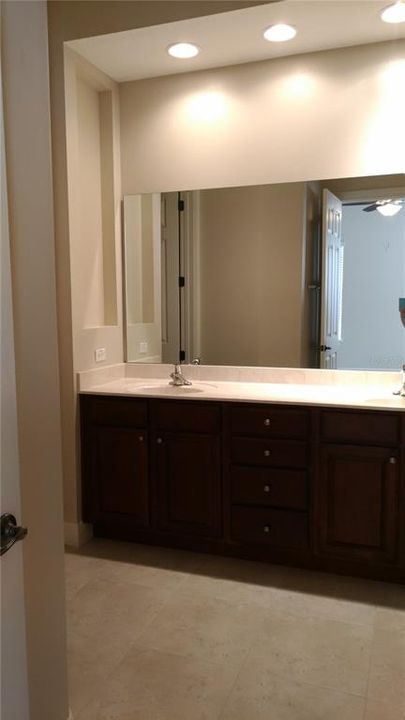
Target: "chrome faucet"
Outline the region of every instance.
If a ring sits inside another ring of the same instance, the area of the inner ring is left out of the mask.
[[[187,379],[183,374],[180,364],[174,364],[174,372],[171,373],[170,376],[172,379],[169,384],[175,386],[189,386],[193,383]]]
[[[401,397],[405,397],[405,364],[403,364],[402,369],[402,385],[399,393]]]
[[[402,368],[402,372],[401,387],[399,390],[394,392],[393,394],[398,396],[405,397],[405,364],[403,364]]]
[[[401,387],[398,391],[394,392],[394,395],[398,395],[405,398],[405,362],[402,366],[402,372]],[[405,298],[399,298],[399,309],[401,321],[405,328]]]

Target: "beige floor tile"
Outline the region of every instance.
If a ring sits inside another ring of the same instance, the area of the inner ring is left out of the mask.
[[[314,618],[322,618],[329,619],[351,624],[359,624],[368,626],[372,626],[375,620],[376,610],[372,604],[365,603],[346,599],[327,594],[327,590],[325,587],[323,595],[320,588],[318,592],[286,591],[281,589],[274,592],[272,600],[273,608],[287,612],[297,617]]]
[[[373,700],[368,700],[366,706],[366,711],[364,716],[364,720],[405,720],[405,711],[400,709],[398,706],[395,706],[388,702]]]
[[[405,610],[399,610],[394,608],[384,607],[380,607],[376,609],[375,624],[377,628],[388,630],[405,632]]]
[[[99,698],[91,702],[74,720],[217,720],[221,710],[236,678],[236,672],[229,667],[161,652],[132,650],[124,659],[116,670]]]
[[[131,644],[156,616],[167,596],[154,590],[133,584],[113,583],[108,581],[94,580],[86,583],[74,596],[68,606],[67,625],[69,679],[71,702],[74,709],[82,707],[90,698],[97,687],[101,684],[127,652]]]
[[[249,667],[248,662],[240,673],[219,720],[363,720],[364,706],[365,701],[360,697],[343,693],[333,690],[300,683],[293,683],[275,678],[267,670]]]
[[[68,616],[68,655],[71,705],[76,720],[216,720],[291,720],[405,720],[405,587],[252,562],[134,544],[95,539],[79,552],[66,555],[66,577]],[[365,711],[361,697],[366,693],[368,676],[368,703]]]
[[[68,564],[67,581],[77,575],[82,578],[95,579],[106,579],[113,581],[130,583],[131,582],[149,587],[154,587],[172,589],[176,588],[186,579],[187,575],[202,563],[204,556],[180,551],[126,543],[113,543],[96,539],[84,547],[80,555],[70,555]],[[77,573],[73,572],[76,566]]]
[[[285,610],[298,616],[311,617],[327,617],[344,622],[372,625],[375,619],[376,609],[374,605],[373,585],[341,578],[324,574],[265,564],[224,558],[208,558],[198,573],[193,574],[186,578],[181,589],[187,593],[219,598],[232,602],[247,603],[271,610]]]
[[[95,538],[83,548],[81,552],[89,557],[98,558],[102,560],[111,560],[160,568],[168,568],[174,570],[188,571],[199,567],[205,562],[207,555],[199,553],[171,548],[142,544],[111,541],[99,538]]]
[[[276,613],[266,619],[261,638],[253,647],[247,660],[258,672],[263,669],[278,677],[297,682],[304,682],[327,688],[336,689],[344,692],[365,695],[372,639],[372,628],[357,624],[350,625],[329,619],[300,618],[286,614]]]
[[[66,598],[67,602],[70,603],[76,593],[88,582],[96,577],[96,569],[94,561],[92,558],[69,552],[65,554],[65,576]]]
[[[84,659],[77,654],[72,652],[68,653],[68,677],[69,705],[73,715],[74,720],[78,720],[79,714],[84,711],[85,707],[102,693],[109,678],[129,649],[125,646],[121,646],[121,653],[117,647],[114,652],[106,653],[105,657],[98,655],[92,662],[90,658]]]
[[[401,632],[376,628],[374,634],[372,649],[368,689],[368,696],[373,699],[389,701],[405,710],[405,630]]]
[[[159,650],[159,651],[179,654],[191,658],[199,658],[234,666],[239,669],[251,646],[260,635],[263,615],[260,609],[253,609],[244,605],[233,605],[220,599],[206,598],[199,598],[192,595],[172,594],[156,618],[138,638],[136,642],[137,647]]]
[[[199,569],[188,577],[182,588],[185,592],[201,596],[219,598],[228,601],[240,603],[248,602],[263,607],[268,607],[275,589],[283,585],[285,569],[279,566],[236,559],[212,556],[207,555]]]
[[[397,584],[379,584],[376,602],[377,607],[375,623],[378,628],[397,631],[405,631],[405,586]]]

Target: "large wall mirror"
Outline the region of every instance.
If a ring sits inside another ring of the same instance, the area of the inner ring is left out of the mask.
[[[124,197],[124,233],[127,360],[131,362],[191,362],[197,359],[203,364],[255,366],[398,370],[405,358],[405,333],[398,316],[398,299],[405,296],[405,175],[383,176],[137,195]]]

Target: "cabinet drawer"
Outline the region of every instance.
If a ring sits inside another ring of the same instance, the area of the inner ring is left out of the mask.
[[[194,403],[188,400],[172,401],[151,401],[151,421],[153,426],[163,430],[178,431],[190,433],[194,432],[209,433],[217,434],[220,430],[221,422],[221,410],[219,406],[204,402]]]
[[[123,399],[115,397],[103,397],[99,396],[81,395],[81,409],[86,418],[86,421],[92,425],[102,425],[128,427],[144,427],[147,423],[147,401],[133,398]]]
[[[307,444],[303,442],[293,442],[278,440],[270,440],[241,437],[231,439],[231,460],[235,463],[274,467],[305,468],[308,461],[308,451]]]
[[[381,445],[399,445],[400,428],[399,423],[399,416],[377,412],[370,413],[358,412],[330,411],[322,411],[321,416],[321,441],[353,444],[367,444],[372,446]]]
[[[287,408],[281,408],[270,404],[261,406],[235,407],[231,409],[231,430],[232,434],[243,435],[249,435],[279,438],[302,439],[306,439],[309,432],[309,412],[303,409]]]
[[[231,491],[232,502],[242,504],[252,504],[266,506],[282,507],[300,510],[306,510],[308,505],[308,488],[307,475],[306,471],[281,469],[241,467],[233,466],[231,470]]]
[[[233,539],[245,542],[260,543],[282,548],[301,549],[308,549],[308,520],[306,514],[281,510],[246,508],[232,508],[231,531]]]

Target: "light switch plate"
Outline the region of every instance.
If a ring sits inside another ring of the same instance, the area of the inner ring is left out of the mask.
[[[106,360],[107,355],[106,350],[106,348],[99,348],[95,350],[95,362],[102,362]]]

